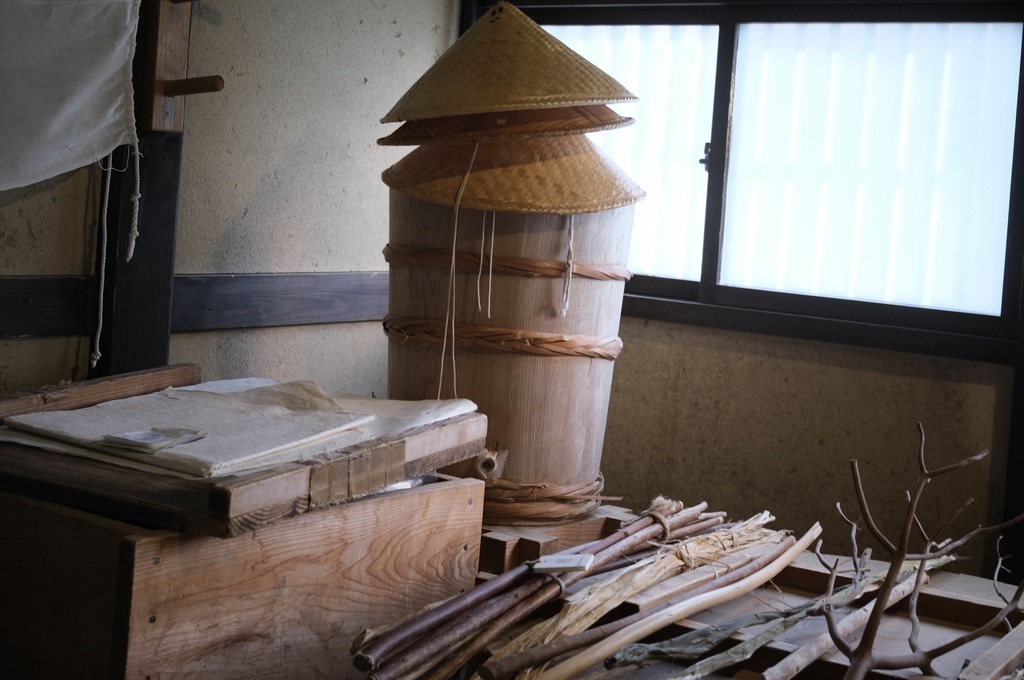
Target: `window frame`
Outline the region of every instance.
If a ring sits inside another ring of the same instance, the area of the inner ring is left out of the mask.
[[[1024,164],[1024,54],[1021,62],[1010,187],[1001,312],[1000,317],[726,286],[718,283],[727,162],[726,153],[738,25],[753,22],[916,22],[1004,21],[1024,24],[1024,3],[1002,0],[975,2],[959,0],[904,0],[900,2],[869,1],[853,4],[843,0],[720,0],[716,2],[691,2],[675,0],[526,0],[515,5],[539,24],[655,24],[676,23],[717,25],[719,38],[710,148],[706,166],[709,173],[700,282],[635,275],[626,285],[622,314],[641,318],[896,350],[1012,365],[1018,361],[1018,341],[1022,331],[1021,305],[1024,264],[1024,201],[1021,180]],[[463,0],[463,30],[490,7],[490,1]]]

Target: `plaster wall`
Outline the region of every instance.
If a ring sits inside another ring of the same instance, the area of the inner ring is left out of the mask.
[[[223,74],[226,82],[223,92],[192,97],[187,102],[176,262],[177,274],[386,271],[382,251],[388,235],[388,198],[379,174],[410,150],[377,146],[376,140],[395,129],[378,121],[456,37],[457,1],[407,2],[354,0],[309,2],[212,0],[193,4],[189,61],[189,75]],[[383,396],[386,388],[386,341],[379,322],[172,335],[170,360],[200,363],[207,378],[255,375],[283,380],[312,379],[329,390]]]
[[[776,526],[802,533],[817,520],[822,524],[826,552],[850,554],[849,528],[835,510],[837,501],[852,520],[861,517],[853,490],[850,461],[857,459],[875,521],[895,539],[903,518],[904,492],[916,484],[920,423],[924,430],[927,464],[934,469],[987,450],[991,453],[978,464],[930,483],[920,510],[924,526],[936,530],[971,497],[974,501],[948,531],[954,538],[980,525],[1001,522],[1012,378],[1010,367],[627,318],[620,325],[625,348],[616,363],[602,463],[608,493],[622,496],[627,507],[640,508],[659,494],[693,503],[703,500],[739,519],[767,509],[777,517]],[[950,568],[979,573],[994,555],[991,541],[976,540],[963,553],[965,561]],[[862,535],[861,546],[873,544]]]
[[[94,166],[69,173],[26,187],[0,191],[0,276],[88,275],[94,273],[95,250],[100,200],[100,170]],[[25,390],[38,386],[83,379],[87,376],[90,345],[87,337],[36,339],[0,339],[0,394]]]

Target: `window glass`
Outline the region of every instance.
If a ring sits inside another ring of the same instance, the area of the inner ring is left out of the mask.
[[[719,283],[724,285],[999,315],[1001,299],[1022,32],[1020,24],[881,24],[849,23],[841,24],[742,24],[738,31]]]
[[[591,139],[647,192],[647,197],[636,205],[628,268],[635,274],[697,281],[700,276],[707,182],[707,174],[700,162],[705,142],[710,141],[718,26],[649,25],[583,26],[548,25],[543,28],[616,79],[640,98],[637,103],[613,106],[619,114],[636,118],[634,126],[590,135]]]

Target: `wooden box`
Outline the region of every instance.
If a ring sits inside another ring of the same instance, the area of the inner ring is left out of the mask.
[[[362,677],[351,664],[350,645],[362,627],[385,624],[473,585],[479,553],[483,482],[448,478],[416,488],[392,492],[285,519],[227,539],[136,526],[56,504],[0,492],[0,677],[9,678],[323,678]]]
[[[485,447],[486,415],[468,413],[299,461],[217,478],[184,479],[0,441],[0,678],[337,678],[362,677],[351,664],[350,645],[362,628],[390,624],[424,606],[473,586],[479,561],[484,482],[433,475],[430,471],[477,455]],[[201,381],[198,366],[181,365],[50,388],[0,401],[0,420],[17,413],[74,408]],[[427,479],[422,485],[379,493],[383,487]]]

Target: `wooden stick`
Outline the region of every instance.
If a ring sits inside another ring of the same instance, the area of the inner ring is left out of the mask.
[[[382,660],[378,672],[371,676],[375,680],[395,680],[418,668],[431,667],[430,660],[440,653],[449,651],[458,645],[459,649],[444,662],[446,666],[466,663],[498,636],[560,593],[563,586],[568,586],[586,576],[587,572],[562,574],[561,585],[552,577],[547,575],[532,577],[514,590],[495,596],[473,611],[433,633],[418,646],[399,658]],[[666,526],[655,524],[653,517],[645,516],[584,551],[596,555],[592,569],[624,554],[628,554],[661,534],[698,519],[707,507],[707,503],[702,503],[664,518]],[[516,618],[501,615],[514,609]],[[540,590],[536,598],[530,597]]]
[[[796,541],[791,536],[770,550],[754,559],[731,570],[719,577],[708,580],[699,580],[694,583],[694,587],[652,607],[615,621],[572,635],[564,636],[545,644],[489,661],[478,671],[480,676],[486,680],[508,680],[524,669],[534,666],[538,666],[566,653],[595,643],[651,615],[685,600],[736,582],[763,568],[786,551]]]
[[[777,664],[764,671],[762,680],[789,680],[835,646],[830,634],[826,631],[807,643],[803,644]],[[849,638],[853,633],[864,626],[876,604],[877,599],[840,620],[835,628],[845,638]],[[885,604],[886,609],[910,595],[914,590],[916,578],[912,574],[892,590]]]
[[[570,680],[628,644],[638,641],[678,620],[731,600],[762,585],[778,574],[802,552],[806,550],[821,533],[821,526],[816,522],[807,533],[780,557],[762,570],[735,583],[667,608],[634,624],[629,626],[540,675],[537,680]]]
[[[353,659],[356,668],[363,671],[369,671],[379,667],[390,654],[427,632],[431,632],[477,605],[526,579],[532,570],[531,564],[523,564],[496,577],[401,625],[360,646]],[[644,516],[595,543],[569,548],[556,554],[574,554],[578,552],[596,553],[626,538],[652,526],[655,520],[650,516]],[[707,508],[707,502],[682,511],[688,516],[698,517]]]
[[[395,628],[364,644],[355,654],[353,662],[357,669],[365,672],[376,668],[384,658],[413,639],[427,632],[435,629],[440,625],[467,611],[472,607],[498,593],[523,581],[530,575],[531,565],[523,564],[469,590],[432,609],[423,612],[413,619]]]

